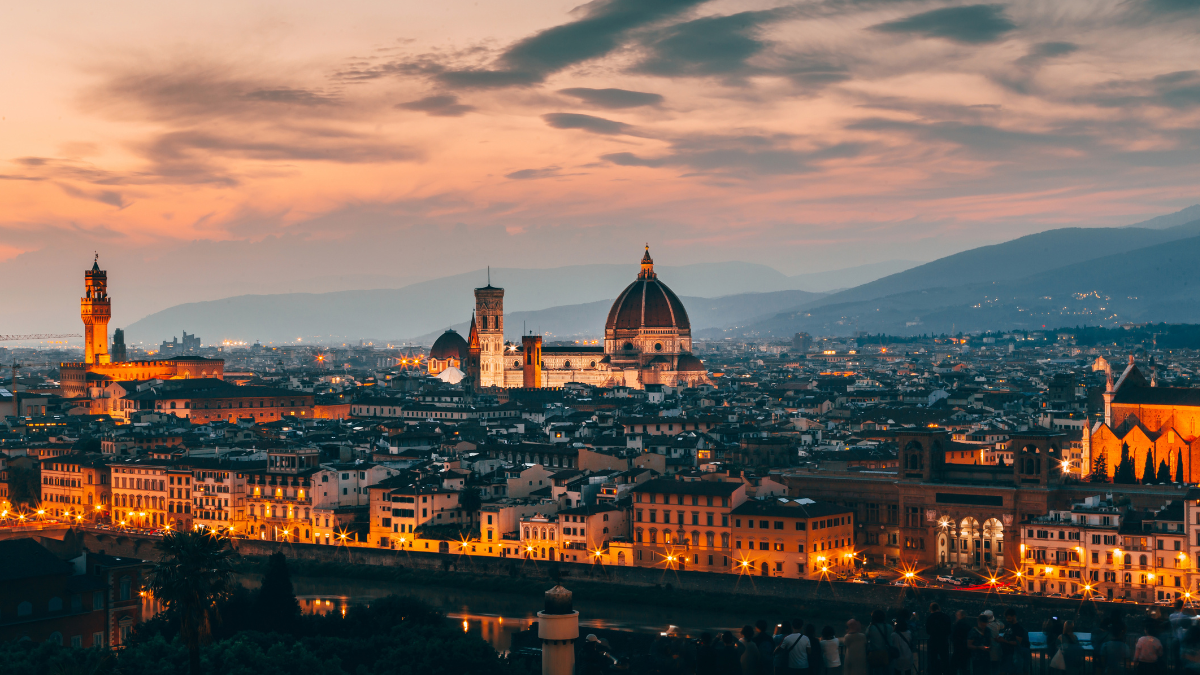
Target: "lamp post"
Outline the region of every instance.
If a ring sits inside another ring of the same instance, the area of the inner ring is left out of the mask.
[[[575,656],[575,641],[579,635],[579,612],[572,608],[572,593],[559,584],[545,593],[545,609],[537,613],[538,619],[538,635],[542,643],[542,675],[570,675],[574,674]]]

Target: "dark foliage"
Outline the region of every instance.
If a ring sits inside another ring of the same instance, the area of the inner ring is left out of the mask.
[[[1099,451],[1093,461],[1092,470],[1088,480],[1093,483],[1108,483],[1109,480],[1106,453]]]
[[[276,630],[289,631],[300,615],[300,607],[296,599],[288,568],[286,557],[283,552],[276,552],[268,558],[267,569],[257,596],[255,609],[258,617]]]

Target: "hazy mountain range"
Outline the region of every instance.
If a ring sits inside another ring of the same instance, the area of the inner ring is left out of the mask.
[[[1200,209],[1199,205],[1128,227],[1056,229],[958,253],[923,264],[896,261],[822,273],[787,276],[767,266],[739,261],[656,268],[661,279],[683,298],[697,335],[705,337],[770,336],[785,338],[800,330],[823,336],[864,331],[898,334],[1083,325],[1113,325],[1133,321],[1200,322],[1200,273],[1190,265],[1200,252]],[[224,338],[269,341],[408,340],[427,345],[449,326],[465,331],[473,306],[472,289],[487,282],[487,271],[483,270],[387,289],[243,296],[174,306],[128,326],[129,340],[156,341],[186,328],[211,344]],[[552,339],[600,337],[610,302],[637,274],[634,265],[581,265],[539,270],[493,269],[492,284],[506,288],[506,332],[515,339],[526,328]]]
[[[236,296],[219,300],[181,304],[148,316],[126,327],[126,341],[154,343],[186,330],[199,335],[209,345],[225,339],[270,342],[333,342],[364,339],[428,343],[448,326],[465,327],[474,308],[473,289],[488,283],[505,288],[506,332],[518,338],[523,323],[560,336],[601,335],[610,302],[637,276],[638,265],[579,265],[548,269],[498,269],[476,271],[388,289]],[[919,264],[911,261],[894,261],[829,272],[787,276],[768,266],[741,262],[705,263],[655,269],[678,295],[696,299],[687,305],[695,320],[726,315],[737,318],[734,322],[765,318],[819,297],[815,291],[851,286]],[[716,304],[706,312],[700,298],[739,296]],[[596,303],[602,308],[595,312],[589,305]]]

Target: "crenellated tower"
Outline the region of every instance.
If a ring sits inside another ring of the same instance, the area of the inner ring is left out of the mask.
[[[85,272],[85,295],[81,300],[81,316],[85,331],[85,363],[91,365],[111,363],[108,349],[108,336],[107,327],[111,317],[111,302],[107,294],[107,281],[106,272],[98,267],[98,254],[96,254],[93,267]]]
[[[475,289],[476,306],[475,319],[479,345],[479,387],[504,387],[504,350],[503,305],[504,289],[493,287],[489,280],[488,286]]]

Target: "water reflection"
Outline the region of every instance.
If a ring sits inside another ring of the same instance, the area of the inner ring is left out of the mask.
[[[352,604],[365,604],[391,594],[412,596],[425,602],[462,626],[464,631],[486,640],[500,653],[511,648],[513,634],[530,628],[543,604],[542,593],[528,595],[442,588],[350,579],[297,577],[292,581],[303,612],[309,614],[343,613]],[[614,602],[576,601],[575,608],[580,610],[581,633],[591,628],[654,634],[674,624],[685,634],[697,635],[703,631],[736,630],[756,618],[718,608],[708,611],[628,605]],[[260,584],[259,577],[243,577],[242,582],[250,588]]]
[[[464,632],[478,636],[490,643],[499,652],[504,653],[511,648],[513,634],[530,628],[534,620],[533,616],[524,618],[457,612],[447,612],[446,617],[459,622]],[[344,616],[349,606],[355,604],[369,605],[372,599],[383,597],[387,593],[358,597],[342,595],[296,595],[303,614],[320,615],[339,613]]]

